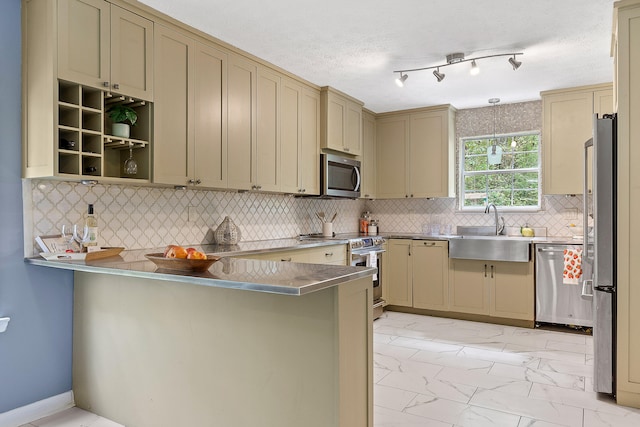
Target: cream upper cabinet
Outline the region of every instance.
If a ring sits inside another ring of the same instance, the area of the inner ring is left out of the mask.
[[[229,59],[228,66],[228,162],[231,166],[228,170],[228,184],[230,188],[248,190],[255,186],[255,164],[256,116],[256,80],[257,68],[256,64],[233,54]]]
[[[182,34],[162,26],[156,26],[156,38],[154,48],[155,88],[156,104],[154,112],[154,124],[155,128],[153,150],[153,182],[162,184],[179,185],[187,185],[190,179],[193,179],[193,164],[190,154],[193,150],[193,117],[190,113],[194,95],[193,91],[195,42]]]
[[[455,178],[453,180],[454,162],[454,113],[452,107],[430,111],[410,114],[410,132],[408,156],[409,172],[409,191],[410,197],[450,197],[454,195]]]
[[[315,195],[319,194],[319,139],[320,97],[319,92],[311,90],[288,78],[283,78],[281,91],[280,128],[281,141],[280,154],[281,178],[281,192],[296,194],[306,194]]]
[[[354,155],[362,155],[362,103],[344,94],[329,87],[323,87],[321,91],[321,115],[322,119],[321,126],[321,147],[338,151]]]
[[[418,308],[445,311],[449,310],[448,283],[448,241],[432,241],[413,241],[412,246],[412,273],[413,307]]]
[[[363,153],[361,157],[362,175],[361,198],[375,198],[377,193],[376,190],[376,149],[375,145],[376,137],[376,123],[375,116],[369,112],[363,111],[363,123],[362,127],[363,131]]]
[[[319,90],[307,87],[303,87],[301,98],[301,112],[300,121],[301,131],[299,164],[298,167],[300,178],[301,193],[313,195],[320,195],[320,130],[320,94]],[[288,165],[283,162],[283,170],[288,169]]]
[[[613,113],[613,95],[611,83],[603,85],[590,86],[554,91],[542,92],[543,108],[543,127],[542,144],[544,165],[543,174],[543,194],[583,194],[583,179],[582,175],[584,143],[593,136],[593,114]]]
[[[198,185],[204,187],[226,187],[226,66],[227,58],[225,53],[204,45],[176,31],[157,25],[156,30],[155,57],[156,78],[155,83],[156,102],[154,114],[154,183],[174,185]]]
[[[402,115],[395,115],[377,119],[376,126],[376,196],[379,198],[401,198],[406,196],[407,147],[406,143],[409,133],[409,117]]]
[[[153,75],[152,71],[153,33],[153,22],[120,7],[101,0],[58,0],[58,76],[62,79],[108,90],[146,100],[153,101]]]
[[[257,95],[256,99],[257,109],[256,132],[256,170],[255,189],[266,191],[280,191],[280,94],[281,78],[278,74],[259,66],[257,76]]]
[[[227,90],[227,54],[222,51],[198,42],[195,47],[194,81],[193,126],[194,149],[189,159],[193,161],[193,169],[189,183],[205,187],[227,188]]]
[[[384,114],[377,119],[376,147],[377,165],[377,198],[450,197],[454,195],[454,119],[455,111],[450,105],[432,108]]]
[[[614,62],[617,66],[615,77],[618,121],[617,128],[617,164],[618,168],[617,209],[617,346],[616,359],[617,373],[615,393],[618,404],[640,408],[640,302],[640,283],[637,279],[640,274],[640,237],[638,231],[637,222],[640,215],[640,176],[637,171],[640,160],[640,119],[640,25],[640,0],[615,2],[614,14],[613,47],[615,55]]]

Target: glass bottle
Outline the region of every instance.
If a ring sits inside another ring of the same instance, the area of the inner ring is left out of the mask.
[[[88,234],[87,241],[83,243],[85,247],[93,246],[97,246],[98,240],[98,222],[97,218],[94,213],[94,207],[92,203],[88,205],[87,215],[85,220],[85,224],[88,230]]]

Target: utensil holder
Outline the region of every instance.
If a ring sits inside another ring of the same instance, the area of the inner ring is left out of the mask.
[[[322,232],[323,236],[328,237],[332,237],[333,235],[333,223],[327,222],[328,223],[323,223],[322,228]]]

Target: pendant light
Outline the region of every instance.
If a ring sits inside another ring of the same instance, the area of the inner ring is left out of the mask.
[[[500,102],[500,98],[492,98],[487,101],[493,105],[494,121],[494,128],[492,144],[487,147],[487,156],[489,165],[493,165],[500,164],[502,159],[502,154],[503,148],[497,145],[496,132],[496,104]]]

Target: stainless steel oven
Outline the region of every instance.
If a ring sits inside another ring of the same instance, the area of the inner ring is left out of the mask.
[[[386,303],[382,298],[383,281],[382,278],[382,261],[384,254],[383,244],[385,243],[385,239],[381,237],[361,237],[349,240],[349,257],[351,266],[366,266],[377,267],[378,271],[373,277],[373,295],[372,299],[373,309],[373,316],[374,320],[380,317],[383,311],[383,308]]]

